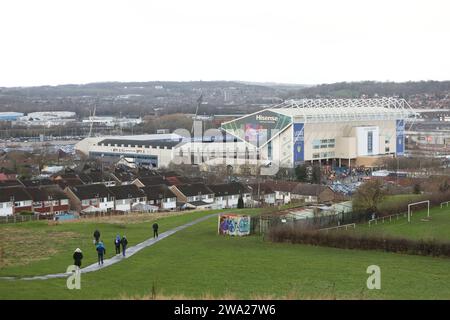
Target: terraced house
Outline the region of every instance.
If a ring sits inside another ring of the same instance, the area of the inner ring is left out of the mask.
[[[202,209],[207,208],[211,208],[214,202],[214,192],[210,189],[203,183],[196,183],[192,184],[184,184],[175,186],[171,186],[170,189],[177,197],[178,201],[186,203],[188,207],[193,208],[200,208]]]
[[[16,214],[24,211],[33,212],[33,200],[31,196],[24,187],[6,187],[0,189],[0,216],[4,216]]]
[[[177,205],[177,198],[175,194],[165,185],[157,185],[145,187],[141,189],[145,194],[147,198],[147,204],[159,207],[159,209],[164,210],[174,210]]]
[[[108,189],[105,185],[101,184],[93,184],[89,185],[83,185],[71,187],[66,187],[65,192],[69,198],[70,205],[71,209],[76,211],[85,213],[94,212],[105,212],[109,211],[114,210],[114,196]]]
[[[27,193],[32,197],[33,203],[33,211],[38,214],[49,215],[59,214],[67,212],[70,209],[68,196],[57,186],[49,186],[45,187],[32,187],[26,188]]]
[[[126,185],[110,187],[109,186],[108,191],[114,196],[114,210],[118,211],[129,212],[133,210],[133,207],[146,204],[146,197],[145,193],[141,190],[134,184]]]
[[[208,185],[208,188],[214,192],[215,200],[216,207],[221,209],[230,208],[237,208],[239,199],[239,197],[242,197],[245,206],[251,206],[251,190],[247,187],[240,183],[235,182],[233,183],[229,183],[212,185]]]

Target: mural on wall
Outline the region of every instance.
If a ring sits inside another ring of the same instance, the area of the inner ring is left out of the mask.
[[[250,216],[246,215],[227,214],[219,215],[218,226],[218,234],[223,235],[242,236],[250,234]]]

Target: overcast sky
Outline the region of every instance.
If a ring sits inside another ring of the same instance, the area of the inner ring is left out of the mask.
[[[418,80],[450,80],[450,0],[379,0],[373,1],[351,0],[270,1],[230,0],[121,0],[0,0],[0,86],[20,86],[108,81],[132,81],[169,80],[178,81],[201,80],[236,80],[309,84],[364,80],[395,81]]]

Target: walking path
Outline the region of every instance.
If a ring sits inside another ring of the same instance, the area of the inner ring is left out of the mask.
[[[158,238],[151,238],[144,241],[134,246],[130,247],[126,249],[126,255],[125,259],[122,255],[117,255],[109,259],[105,259],[103,265],[99,266],[97,262],[79,270],[83,273],[94,272],[102,269],[122,261],[129,258],[138,252],[147,247],[151,246],[160,241],[170,236],[179,231],[196,224],[218,215],[218,212],[195,220],[162,233],[160,234]],[[38,276],[20,278],[12,277],[0,277],[0,279],[5,280],[45,280],[59,278],[65,278],[73,274],[71,273],[59,273],[57,274],[53,274]]]

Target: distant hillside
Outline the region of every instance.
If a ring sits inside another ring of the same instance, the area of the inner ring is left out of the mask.
[[[64,110],[76,112],[79,117],[90,116],[95,106],[97,115],[116,115],[139,116],[181,113],[194,113],[200,101],[199,114],[241,114],[250,113],[292,98],[351,98],[383,96],[388,97],[395,96],[405,98],[413,107],[430,108],[450,108],[450,81],[439,82],[435,81],[409,82],[404,83],[367,81],[363,82],[347,82],[309,86],[299,84],[257,83],[234,81],[211,81],[169,82],[154,81],[150,82],[115,82],[31,87],[0,88],[0,111],[13,111],[27,113],[37,111],[53,111]]]
[[[163,82],[159,81],[152,82],[116,82],[94,83],[79,85],[68,85],[29,87],[0,88],[0,111],[15,111],[28,113],[33,111],[64,110],[74,111],[81,116],[88,116],[96,105],[97,115],[117,115],[121,113],[131,116],[142,116],[154,113],[159,113],[163,114],[181,112],[194,113],[200,97],[202,95],[200,113],[208,114],[245,112],[245,110],[255,111],[261,106],[281,102],[280,96],[287,92],[286,89],[254,84],[246,84],[238,82],[224,81]]]
[[[304,88],[290,92],[290,97],[307,98],[323,97],[346,98],[358,98],[364,96],[370,97],[381,96],[389,97],[394,96],[403,98],[407,98],[416,95],[428,94],[445,97],[450,91],[450,81],[432,81],[410,82],[397,83],[395,82],[383,82],[365,81],[363,82],[343,82],[331,84],[323,84],[311,87]]]
[[[314,86],[315,85],[297,84],[286,83],[268,82],[256,82],[240,81],[236,81],[243,84],[254,85],[263,86],[281,89],[292,90],[301,89]]]

